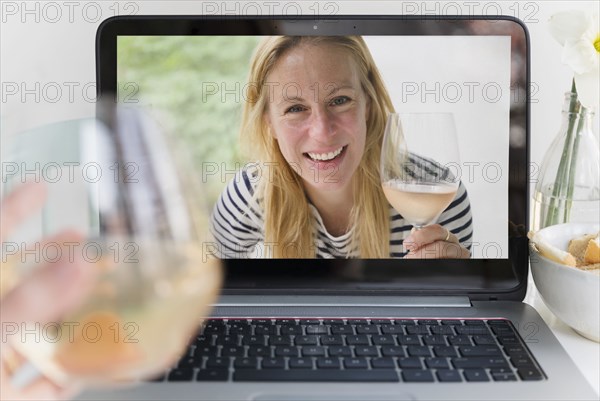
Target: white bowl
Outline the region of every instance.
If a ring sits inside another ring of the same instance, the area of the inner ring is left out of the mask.
[[[530,246],[530,259],[533,277],[537,288],[543,300],[549,309],[561,320],[583,336],[600,343],[600,276],[597,271],[585,271],[557,263],[539,254],[535,248]],[[599,225],[595,223],[568,223],[546,227],[538,233],[550,244],[559,249],[566,251],[570,240],[584,234],[598,231]]]

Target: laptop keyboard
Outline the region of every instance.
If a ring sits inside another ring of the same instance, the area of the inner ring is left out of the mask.
[[[510,322],[504,319],[476,320],[451,319],[447,320],[429,319],[280,319],[258,318],[254,319],[211,319],[206,321],[200,333],[190,345],[182,359],[169,371],[151,381],[187,382],[202,381],[271,382],[275,381],[330,382],[466,382],[542,380],[544,375]]]

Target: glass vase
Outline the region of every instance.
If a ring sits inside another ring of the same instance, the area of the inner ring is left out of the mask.
[[[570,222],[600,222],[600,147],[592,129],[594,113],[580,104],[577,98],[577,93],[569,92],[565,94],[565,101],[562,113],[562,121],[560,129],[543,159],[534,193],[532,228],[535,231],[548,226]]]

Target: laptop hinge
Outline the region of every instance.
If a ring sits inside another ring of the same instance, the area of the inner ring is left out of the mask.
[[[468,307],[472,306],[468,297],[464,296],[375,296],[371,297],[359,296],[321,296],[315,295],[311,296],[265,295],[260,296],[246,295],[223,295],[215,306],[224,307],[249,307],[272,306],[291,306],[312,307],[345,306],[351,307],[356,306],[381,307]]]

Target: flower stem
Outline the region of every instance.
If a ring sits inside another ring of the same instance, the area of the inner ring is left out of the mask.
[[[571,144],[576,117],[580,107],[577,97],[573,96],[570,101],[568,112],[568,124],[566,136],[556,177],[552,191],[552,195],[547,212],[544,226],[556,225],[559,221],[560,209],[563,204],[563,198],[565,198],[565,188],[568,192],[568,185],[565,181],[568,177],[571,182],[573,176],[569,172],[572,162]],[[577,93],[574,79],[573,78],[571,93]],[[570,207],[570,204],[564,206]]]
[[[570,213],[575,183],[575,176],[576,170],[577,156],[579,145],[579,141],[581,137],[580,132],[582,131],[585,120],[585,116],[583,114],[585,109],[582,107],[581,114],[579,118],[576,131],[574,132],[573,145],[571,148],[571,154],[569,170],[569,175],[567,185],[567,193],[566,195],[567,203],[565,208],[564,219],[565,222],[569,221],[570,217]]]

